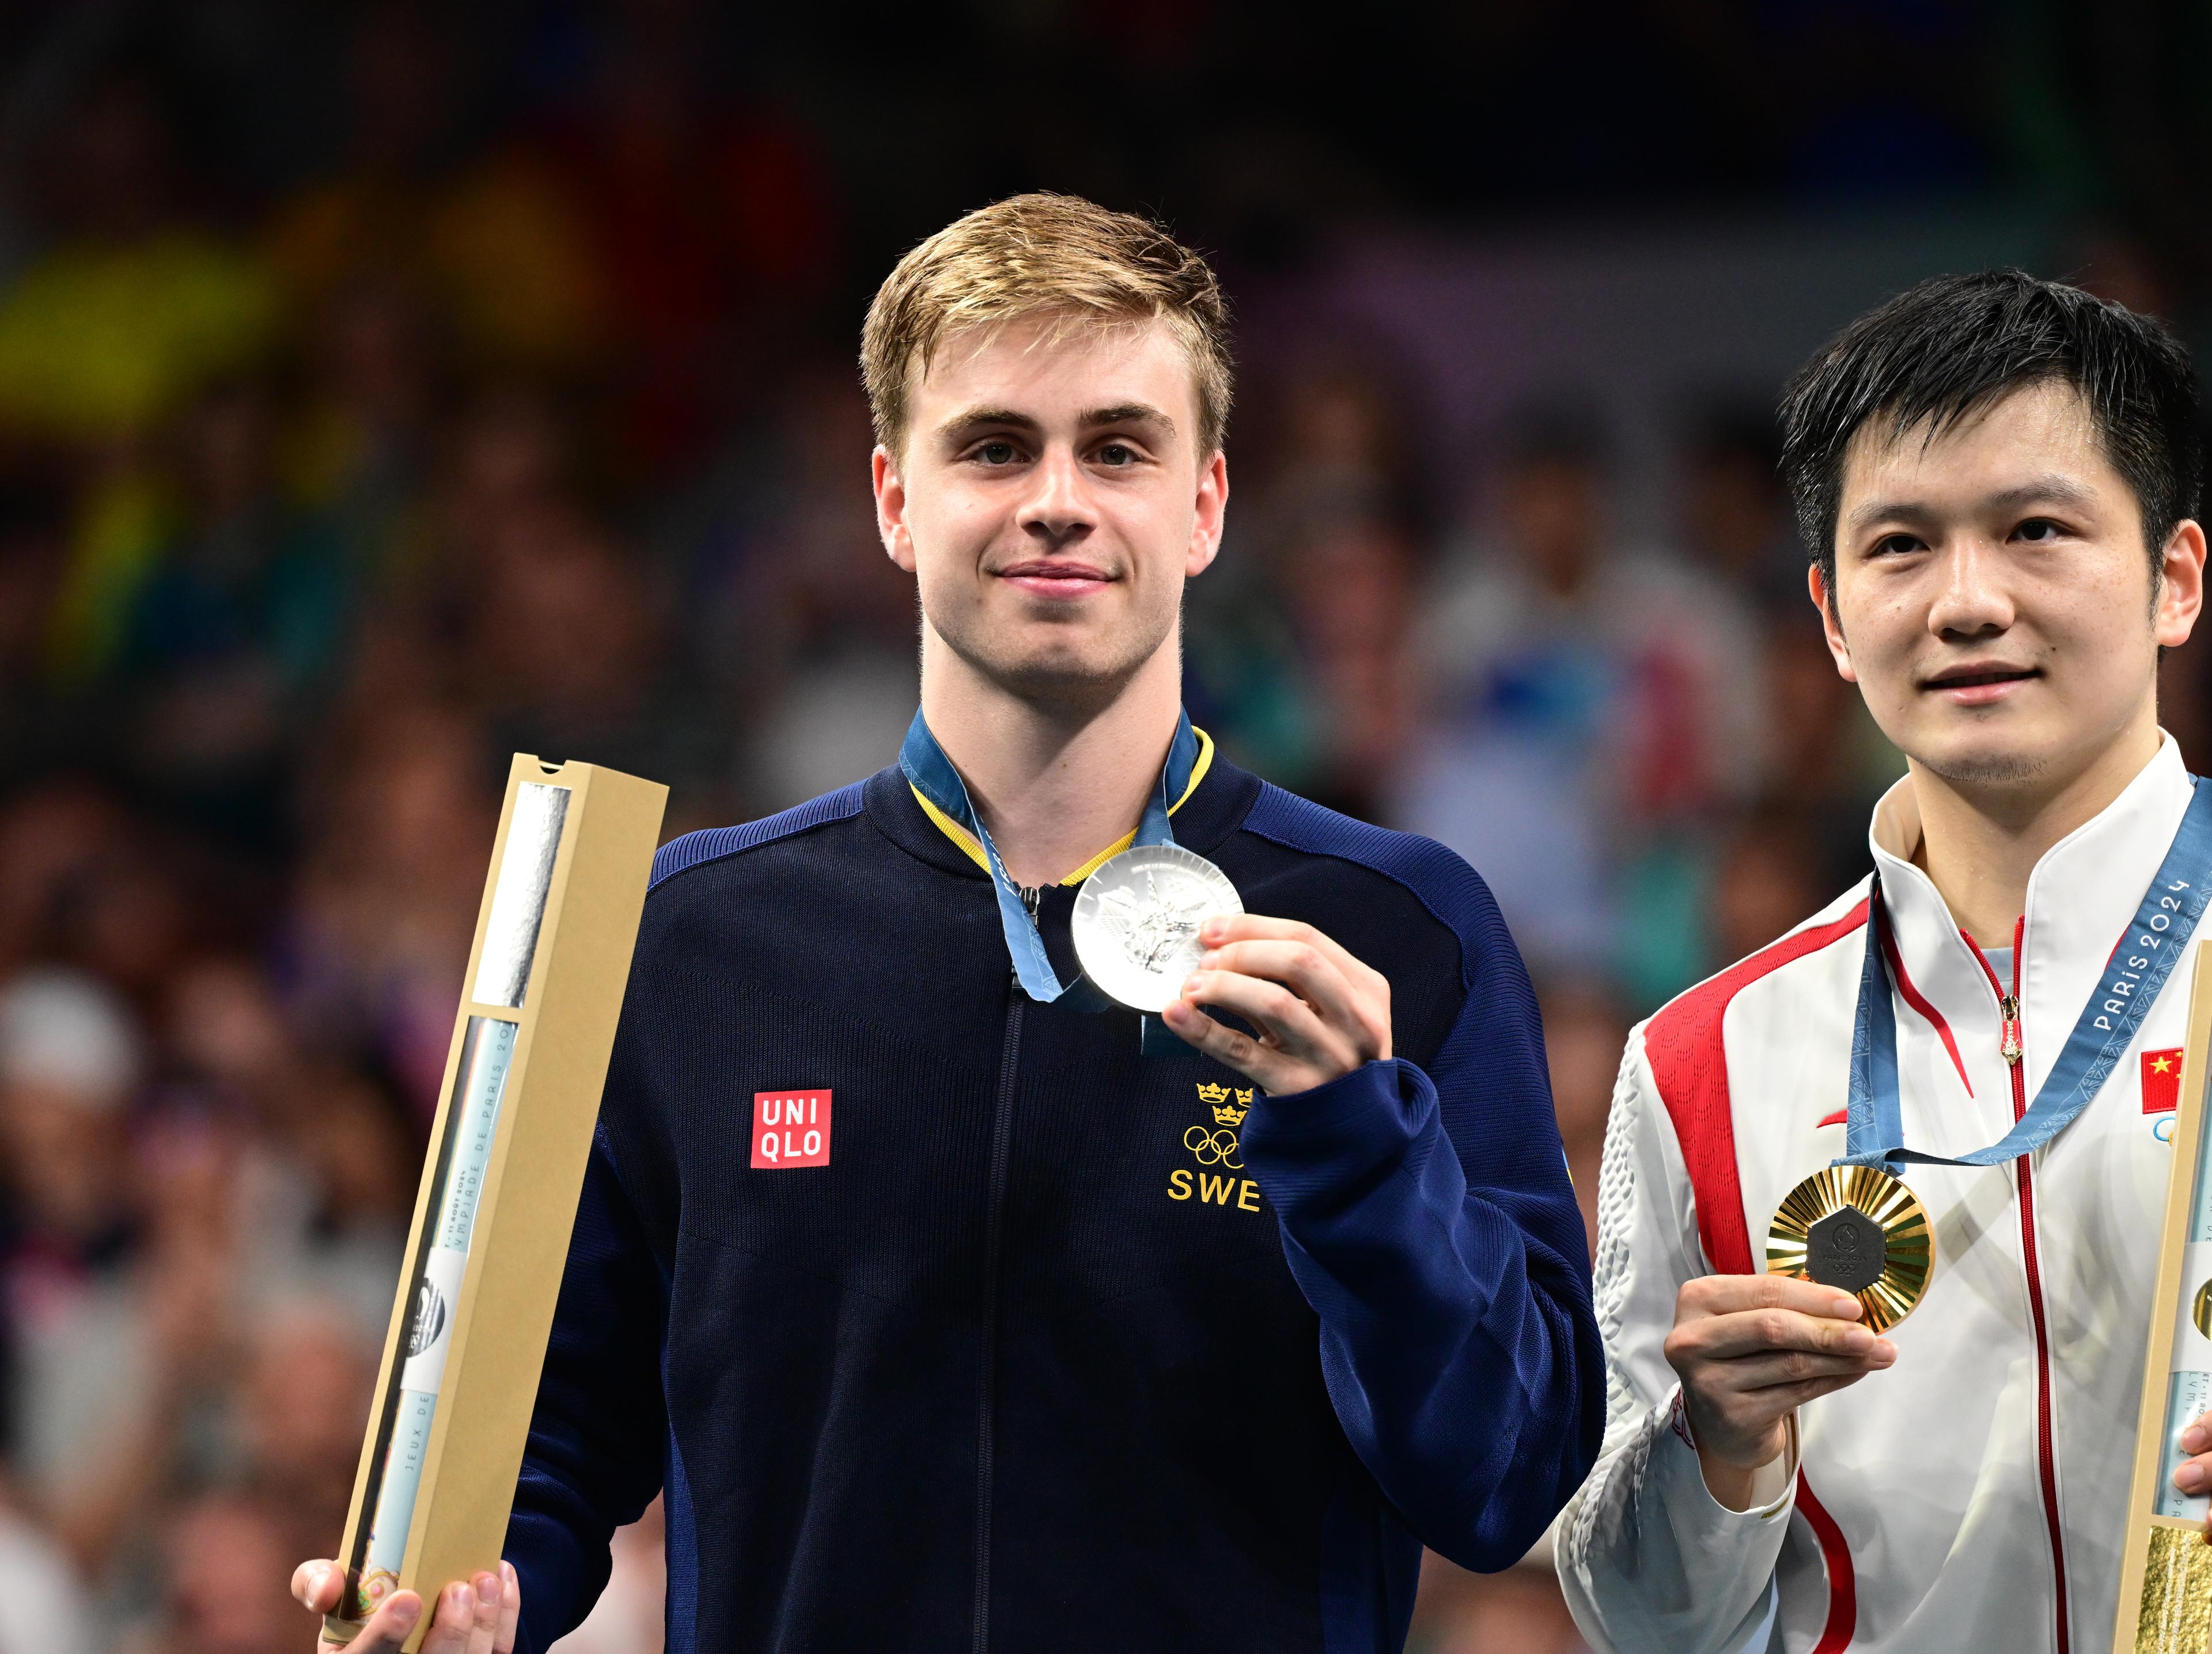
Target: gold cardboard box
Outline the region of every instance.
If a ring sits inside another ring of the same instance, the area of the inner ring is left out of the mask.
[[[2206,964],[2207,942],[2192,949],[2193,985],[2172,1141],[2173,1152],[2142,1393],[2113,1647],[2116,1654],[2204,1654],[2212,1645],[2212,1548],[2204,1544],[2204,1499],[2186,1500],[2171,1483],[2180,1456],[2177,1437],[2200,1414],[2212,1410],[2212,1142],[2208,1142],[2207,1079],[2212,1073],[2212,970]]]
[[[430,1610],[443,1584],[498,1566],[662,820],[667,789],[613,770],[514,756],[386,1348],[340,1558],[347,1570],[346,1598],[325,1624],[325,1641],[343,1643],[392,1591],[418,1590]],[[418,1649],[434,1615],[426,1610],[405,1645]]]

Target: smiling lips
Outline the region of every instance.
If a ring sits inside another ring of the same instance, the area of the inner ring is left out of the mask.
[[[998,571],[998,576],[1034,596],[1062,602],[1079,599],[1103,590],[1113,577],[1095,566],[1065,559],[1029,559]]]
[[[1939,694],[1956,705],[1972,706],[1993,704],[2007,697],[2021,684],[2040,676],[2038,669],[1985,662],[1947,669],[1936,677],[1924,681],[1921,686],[1924,691]]]

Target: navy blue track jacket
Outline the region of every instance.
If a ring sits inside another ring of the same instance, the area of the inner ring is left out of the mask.
[[[585,1616],[608,1576],[608,1536],[665,1489],[671,1654],[1182,1650],[1396,1654],[1411,1615],[1422,1542],[1476,1569],[1517,1560],[1583,1479],[1600,1445],[1605,1385],[1582,1228],[1552,1111],[1538,1015],[1522,961],[1484,884],[1438,845],[1353,822],[1215,760],[1174,818],[1177,841],[1219,864],[1254,912],[1310,921],[1390,978],[1396,1053],[1312,1092],[1273,1098],[1194,1050],[1140,1057],[1138,1016],[1032,1002],[1013,984],[991,884],[924,811],[896,767],[769,821],[679,838],[657,860],[506,1546],[523,1587],[522,1654],[537,1654]],[[758,1111],[796,1093],[829,1093],[823,1164],[755,1165]],[[1066,887],[1046,891],[1039,922],[1063,980],[1074,974]]]

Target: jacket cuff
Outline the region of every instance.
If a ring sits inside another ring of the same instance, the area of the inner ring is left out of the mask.
[[[1371,1061],[1334,1080],[1305,1091],[1265,1097],[1256,1101],[1240,1136],[1243,1153],[1251,1163],[1271,1162],[1271,1169],[1290,1172],[1299,1166],[1325,1164],[1339,1172],[1359,1165],[1377,1163],[1404,1150],[1436,1114],[1435,1088],[1416,1065],[1395,1058]]]
[[[1655,1445],[1653,1470],[1670,1481],[1666,1507],[1678,1517],[1687,1516],[1715,1533],[1742,1530],[1787,1518],[1794,1506],[1800,1451],[1798,1421],[1794,1411],[1786,1418],[1784,1449],[1780,1456],[1753,1474],[1752,1506],[1741,1511],[1720,1502],[1706,1484],[1686,1406],[1679,1384],[1666,1403],[1667,1423]]]

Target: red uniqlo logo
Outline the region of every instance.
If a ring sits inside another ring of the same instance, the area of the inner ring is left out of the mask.
[[[785,1168],[825,1166],[830,1163],[832,1093],[829,1090],[756,1093],[750,1162],[753,1168]]]

